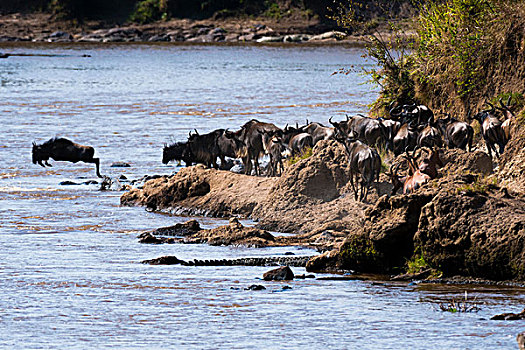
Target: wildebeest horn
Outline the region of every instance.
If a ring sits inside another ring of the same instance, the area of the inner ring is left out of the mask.
[[[288,125],[287,123],[284,129],[286,131],[288,129]]]
[[[166,148],[167,148],[167,143],[164,143],[163,147]]]
[[[345,114],[347,122],[348,121],[349,121],[350,118],[349,118],[348,114]]]
[[[33,146],[36,146],[36,142],[34,140],[32,143]]]
[[[306,121],[306,125],[309,125],[309,122],[307,118]]]
[[[296,129],[299,129],[298,122],[296,122]]]
[[[189,131],[189,137],[192,137],[191,131]]]
[[[487,112],[492,113],[495,111],[495,108],[493,104],[488,101],[486,101],[485,104],[488,104],[491,108],[492,109],[484,110],[483,111],[483,112]]]
[[[196,135],[199,135],[198,131],[196,130],[198,129],[194,129]]]

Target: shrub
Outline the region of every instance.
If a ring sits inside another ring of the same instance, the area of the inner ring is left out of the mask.
[[[167,12],[167,0],[144,0],[138,2],[136,6],[135,10],[130,17],[130,21],[142,24],[148,23],[163,19],[167,19],[169,16]]]

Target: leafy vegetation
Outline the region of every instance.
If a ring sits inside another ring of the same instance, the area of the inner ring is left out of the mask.
[[[288,158],[287,163],[289,165],[291,165],[295,164],[301,160],[309,158],[312,154],[312,148],[308,147],[309,148],[304,149],[302,153],[298,155]]]
[[[497,188],[497,178],[493,176],[483,176],[479,175],[474,182],[467,184],[463,184],[456,188],[456,193],[461,194],[465,194],[470,195],[478,193],[481,194],[487,193],[489,189]]]
[[[406,103],[414,100],[428,105],[435,110],[446,110],[464,118],[467,111],[481,108],[484,102],[502,95],[525,90],[525,51],[523,47],[525,40],[525,3],[521,1],[483,0],[430,0],[416,2],[419,9],[419,14],[414,25],[416,29],[416,36],[410,36],[394,25],[390,25],[394,35],[382,36],[379,32],[370,36],[366,43],[368,52],[367,56],[377,63],[378,68],[369,70],[370,80],[381,88],[380,96],[372,107],[379,114],[385,114],[391,102]],[[340,7],[334,18],[343,26],[351,31],[357,22],[354,18],[356,11],[351,5],[354,1],[348,1],[349,5]]]
[[[426,270],[430,271],[429,278],[439,278],[443,276],[443,272],[436,268],[430,266],[426,260],[421,252],[416,252],[413,256],[407,263],[406,273],[413,274],[417,274],[422,272]]]
[[[169,17],[168,13],[167,0],[145,0],[137,2],[135,10],[130,17],[130,21],[143,24],[153,22],[162,19],[166,19]]]

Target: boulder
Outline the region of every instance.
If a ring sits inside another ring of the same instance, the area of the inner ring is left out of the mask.
[[[264,272],[263,279],[266,281],[276,281],[289,280],[293,280],[294,276],[294,275],[291,269],[287,266],[283,266],[276,269],[271,270],[265,273]]]

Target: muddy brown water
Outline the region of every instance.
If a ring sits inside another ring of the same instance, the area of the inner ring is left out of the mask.
[[[51,162],[55,167],[45,169],[31,163],[31,141],[42,142],[56,135],[94,146],[102,161],[101,172],[114,178],[123,175],[131,179],[148,174],[169,174],[178,170],[177,164],[164,165],[160,162],[162,144],[171,140],[183,140],[193,127],[203,133],[219,127],[235,129],[253,117],[280,125],[302,123],[306,120],[326,122],[330,116],[343,119],[345,113],[363,112],[377,94],[358,72],[371,65],[362,58],[363,49],[349,47],[148,45],[27,45],[1,46],[1,52],[70,55],[88,54],[93,57],[12,57],[0,60],[0,159],[3,163],[0,172],[0,348],[145,348],[232,349],[243,348],[412,349],[515,349],[515,335],[525,329],[524,322],[489,321],[494,314],[508,311],[519,312],[525,304],[524,289],[506,287],[456,286],[376,281],[338,281],[300,280],[276,284],[259,280],[268,267],[194,267],[141,265],[140,260],[171,254],[183,259],[208,259],[293,254],[316,254],[309,250],[290,248],[257,249],[200,245],[139,245],[135,236],[142,231],[187,220],[181,217],[148,212],[141,208],[119,207],[120,192],[99,192],[97,184],[61,186],[60,181],[83,182],[96,179],[93,165]],[[451,313],[439,311],[439,302],[463,297],[466,290],[470,299],[483,304],[478,313]],[[354,69],[348,76],[332,75],[335,70],[353,65]],[[244,291],[250,284],[263,284],[268,289],[261,291]],[[212,227],[225,221],[200,218],[205,227]],[[109,168],[111,162],[129,162],[130,168]],[[305,273],[304,269],[294,268],[294,273]]]

